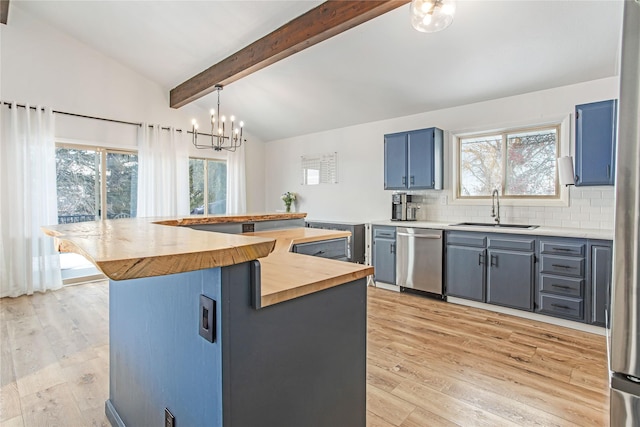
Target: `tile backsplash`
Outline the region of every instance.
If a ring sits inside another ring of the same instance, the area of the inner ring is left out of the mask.
[[[569,207],[543,206],[509,206],[501,205],[500,210],[501,221],[505,223],[532,224],[544,226],[595,229],[612,230],[614,225],[614,187],[607,187],[603,186],[584,188],[570,187]],[[486,205],[473,205],[447,204],[448,193],[440,192],[414,192],[416,200],[421,207],[417,213],[417,219],[427,221],[461,222],[465,221],[474,222],[492,222],[491,211],[491,203],[489,199]]]

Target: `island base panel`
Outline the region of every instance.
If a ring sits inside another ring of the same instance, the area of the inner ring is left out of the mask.
[[[165,408],[169,409],[180,426],[304,426],[308,427],[334,425],[364,426],[366,413],[366,281],[362,279],[257,310],[252,307],[251,262],[238,265],[150,278],[110,282],[110,398],[106,405],[106,412],[113,426],[163,425]],[[216,301],[216,342],[210,343],[199,335],[199,297],[202,293]]]

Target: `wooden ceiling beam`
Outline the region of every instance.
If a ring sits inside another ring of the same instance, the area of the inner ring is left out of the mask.
[[[226,85],[272,64],[293,54],[410,2],[410,0],[376,0],[354,1],[333,0],[323,3],[235,53],[170,90],[170,107],[179,108],[214,91],[216,85]]]
[[[7,24],[8,18],[9,4],[9,0],[0,0],[0,24]]]

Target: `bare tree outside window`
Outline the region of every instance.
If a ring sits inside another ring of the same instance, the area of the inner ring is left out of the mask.
[[[500,135],[476,138],[466,138],[460,141],[461,148],[460,165],[460,195],[473,197],[482,196],[490,196],[493,189],[497,188],[501,185],[502,177],[502,137]]]
[[[490,197],[493,190],[498,189],[502,197],[557,197],[559,193],[557,182],[556,160],[558,151],[558,126],[541,129],[519,130],[490,135],[464,137],[459,139],[459,197]]]
[[[556,148],[557,138],[557,133],[556,129],[507,135],[507,154],[505,195],[530,196],[552,196],[556,194],[556,164],[557,152]]]
[[[198,158],[189,158],[190,205],[191,214],[222,214],[226,213],[226,191],[227,175],[226,162],[222,160],[210,160]],[[205,204],[207,208],[205,211]]]
[[[113,151],[98,147],[94,148],[56,147],[56,175],[58,210],[58,223],[70,223],[99,220],[103,217],[107,219],[130,217],[136,217],[137,201],[137,176],[138,162],[136,153]],[[102,182],[102,173],[104,169],[106,180]],[[103,214],[103,202],[106,203],[106,212]]]

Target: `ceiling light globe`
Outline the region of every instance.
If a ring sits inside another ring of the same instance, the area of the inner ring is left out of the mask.
[[[412,26],[417,30],[421,32],[435,32],[440,31],[446,28],[452,23],[455,12],[455,0],[412,0],[410,12]]]

